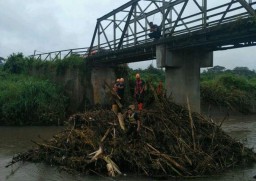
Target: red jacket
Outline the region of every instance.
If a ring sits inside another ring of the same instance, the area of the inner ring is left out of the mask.
[[[136,79],[135,84],[135,94],[140,94],[144,92],[144,84],[145,84],[143,80],[139,79]]]

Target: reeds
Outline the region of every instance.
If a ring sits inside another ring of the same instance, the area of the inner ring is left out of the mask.
[[[39,80],[39,79],[24,75],[19,75],[9,74],[5,77],[0,77],[0,125],[10,125],[14,126],[25,125],[57,125],[64,121],[66,112],[67,103],[67,99],[58,87],[50,82],[46,80]]]

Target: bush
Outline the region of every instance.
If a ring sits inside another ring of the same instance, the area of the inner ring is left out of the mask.
[[[202,101],[216,106],[223,106],[231,110],[236,110],[243,113],[249,113],[251,108],[254,101],[256,101],[256,91],[255,86],[254,86],[248,82],[245,78],[233,75],[222,75],[215,79],[210,81],[203,81],[201,84],[201,97]]]
[[[246,78],[240,76],[230,75],[224,75],[219,77],[218,82],[222,85],[224,85],[228,90],[239,89],[237,90],[249,91],[254,90],[254,86],[252,86]]]
[[[27,65],[28,60],[26,57],[25,59],[22,53],[17,53],[19,54],[13,54],[9,56],[5,64],[4,65],[3,70],[7,72],[17,74],[24,73],[26,70],[28,63]]]
[[[22,75],[17,76],[13,75],[8,75],[10,76],[6,79],[1,80],[0,85],[0,120],[2,124],[7,125],[57,125],[62,123],[65,119],[66,99],[61,91],[53,84],[46,80],[37,80],[33,78]]]

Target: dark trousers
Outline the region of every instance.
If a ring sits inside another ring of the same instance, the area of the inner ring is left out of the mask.
[[[144,93],[140,93],[142,94],[136,94],[135,96],[137,103],[143,103],[144,97]]]
[[[124,93],[120,93],[117,95],[121,98],[120,101],[121,104],[124,105]]]
[[[137,129],[137,125],[133,124],[130,124],[126,133],[127,137],[129,138],[136,139],[138,136]]]
[[[159,39],[161,36],[161,32],[155,31],[153,32],[152,32],[148,34],[150,38],[152,38]]]

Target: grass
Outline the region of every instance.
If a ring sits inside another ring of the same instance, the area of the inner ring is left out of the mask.
[[[48,80],[41,80],[25,75],[18,75],[8,74],[4,72],[1,72],[0,77],[0,121],[2,125],[57,125],[62,124],[63,120],[65,120],[66,98],[63,94],[60,88],[57,87]]]
[[[201,98],[203,102],[216,106],[223,106],[229,109],[234,111],[235,110],[246,114],[250,112],[253,104],[255,103],[256,99],[256,89],[255,84],[250,83],[250,81],[244,77],[230,74],[222,74],[224,75],[219,75],[212,79],[205,80],[201,82]]]

